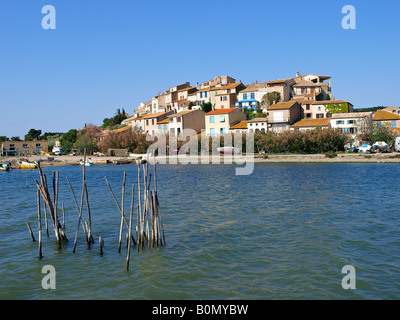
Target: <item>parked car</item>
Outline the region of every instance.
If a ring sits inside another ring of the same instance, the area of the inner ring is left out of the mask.
[[[351,148],[347,148],[346,151],[348,152],[352,152],[356,153],[359,152],[359,148],[355,147],[349,147]]]
[[[371,146],[367,144],[363,144],[363,145],[359,147],[359,152],[370,152],[371,150]]]
[[[400,152],[400,137],[397,137],[395,141],[395,151]]]
[[[240,148],[228,147],[221,147],[216,149],[218,150],[217,151],[221,153],[219,154],[240,154],[241,150]]]

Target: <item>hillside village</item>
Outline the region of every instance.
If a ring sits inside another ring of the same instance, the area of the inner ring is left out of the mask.
[[[117,116],[116,126],[97,127],[99,126],[86,127],[81,130],[72,129],[66,134],[56,134],[48,138],[59,139],[55,145],[68,153],[73,150],[81,151],[86,148],[92,153],[99,150],[108,154],[113,147],[144,153],[151,142],[146,141],[146,134],[151,136],[161,133],[177,136],[186,129],[192,129],[195,134],[211,137],[229,133],[264,132],[279,137],[284,133],[317,132],[310,130],[331,128],[346,137],[346,145],[351,148],[361,146],[376,127],[385,126],[393,137],[400,135],[400,108],[391,106],[371,112],[362,112],[354,108],[350,101],[336,98],[332,89],[331,77],[313,74],[301,75],[297,72],[293,78],[275,80],[245,84],[229,76],[217,76],[210,80],[192,85],[188,82],[171,87],[153,97],[145,103],[141,103],[131,116],[127,116],[125,111]],[[52,147],[48,141],[39,137],[25,141],[5,138],[1,143],[0,156],[38,154],[49,151]],[[343,149],[343,145],[336,141],[336,146],[326,147],[330,150]],[[326,149],[322,146],[316,146],[312,152]],[[302,152],[311,151],[303,146],[297,151]],[[325,138],[321,138],[317,144],[322,144]],[[265,150],[265,144],[261,143],[260,148]],[[275,152],[288,151],[281,148]]]
[[[333,93],[331,83],[331,77],[311,74],[301,75],[297,72],[295,77],[291,78],[244,84],[229,76],[217,76],[213,79],[193,86],[188,82],[171,87],[163,92],[159,93],[146,103],[141,103],[132,116],[122,122],[126,126],[114,131],[133,130],[138,130],[151,135],[162,132],[174,135],[178,134],[187,128],[193,129],[197,132],[212,136],[233,132],[259,131],[263,132],[270,131],[278,134],[288,130],[311,130],[317,128],[334,128],[351,135],[357,146],[357,135],[370,132],[374,123],[380,124],[387,123],[394,129],[400,130],[400,109],[392,106],[376,112],[354,112],[352,103],[347,100],[336,99]],[[250,111],[255,117],[247,117],[245,111]],[[204,107],[208,103],[212,109],[204,111]]]

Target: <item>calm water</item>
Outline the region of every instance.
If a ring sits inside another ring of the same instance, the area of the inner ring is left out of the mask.
[[[107,177],[116,195],[120,200],[123,171],[127,170],[127,186],[137,182],[137,167],[133,165],[113,166],[94,166],[87,169],[88,188],[92,214],[92,228],[96,240],[101,235],[105,242],[104,255],[100,255],[97,241],[92,250],[87,250],[81,230],[76,254],[72,250],[78,215],[66,178],[70,180],[78,196],[81,188],[81,167],[60,167],[60,190],[59,203],[64,202],[66,213],[66,233],[70,241],[61,251],[57,250],[53,232],[48,239],[43,233],[43,259],[38,259],[37,242],[32,242],[25,222],[30,222],[37,239],[36,191],[33,180],[38,179],[38,171],[24,171],[0,172],[0,299],[400,299],[400,245],[399,188],[400,164],[257,164],[251,176],[234,176],[234,165],[157,165],[157,180],[166,236],[167,246],[137,253],[135,246],[132,252],[130,271],[125,271],[126,248],[117,253],[120,217],[104,179]],[[44,290],[41,285],[43,275],[40,271],[45,264],[56,268],[56,290]],[[340,284],[345,275],[340,272],[344,265],[353,265],[356,269],[356,290],[344,290]],[[50,180],[52,168],[44,170]],[[126,199],[130,198],[131,187],[127,187]],[[127,212],[130,205],[126,200]]]

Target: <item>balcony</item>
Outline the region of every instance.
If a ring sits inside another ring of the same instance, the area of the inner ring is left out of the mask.
[[[267,122],[270,123],[290,123],[290,118],[283,118],[275,119],[268,117]]]

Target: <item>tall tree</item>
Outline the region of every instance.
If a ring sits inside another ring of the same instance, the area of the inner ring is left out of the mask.
[[[275,103],[277,103],[281,101],[281,95],[279,92],[275,91],[265,94],[262,98],[261,103],[260,103],[262,107],[268,107]]]
[[[40,136],[42,132],[42,130],[37,130],[33,128],[28,131],[28,134],[25,135],[25,141],[31,141],[35,139],[40,140]]]

